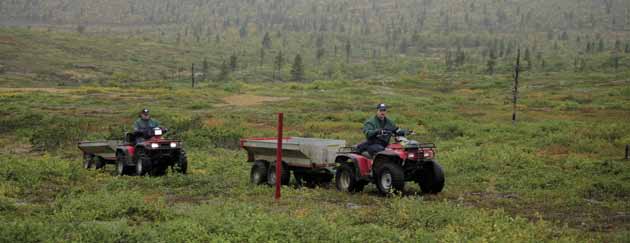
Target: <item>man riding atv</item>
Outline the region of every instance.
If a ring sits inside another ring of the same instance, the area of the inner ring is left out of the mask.
[[[139,117],[134,123],[133,125],[134,131],[134,133],[146,134],[156,128],[160,126],[159,122],[156,120],[151,118],[149,112],[149,110],[145,108],[140,112]],[[144,136],[136,136],[134,140],[135,143],[139,143],[143,141],[146,135]]]
[[[386,117],[387,111],[387,106],[384,104],[377,104],[377,111],[375,116],[369,119],[364,123],[363,132],[366,137],[367,141],[364,142],[358,145],[357,149],[358,149],[360,153],[369,152],[369,157],[373,157],[377,153],[384,150],[389,143],[390,137],[395,134],[403,131],[397,127],[395,123],[390,119]]]
[[[423,193],[440,193],[444,186],[444,174],[442,168],[437,162],[435,155],[436,151],[435,144],[429,143],[422,143],[406,138],[414,132],[398,128],[391,120],[386,117],[387,106],[380,103],[377,107],[377,114],[365,122],[363,132],[368,140],[358,145],[356,149],[340,150],[334,160],[337,164],[335,178],[337,190],[351,192],[360,192],[369,183],[374,183],[381,194],[388,194],[395,192],[403,192],[406,181],[414,181],[418,183]],[[389,143],[390,137],[394,137],[394,143]]]

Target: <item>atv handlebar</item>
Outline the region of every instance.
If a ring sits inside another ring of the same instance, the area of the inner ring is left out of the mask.
[[[146,128],[137,130],[131,133],[134,136],[138,137],[149,138],[157,135],[160,136],[164,134],[168,131],[168,129],[163,127],[156,127],[154,128]],[[160,134],[156,134],[156,132],[154,132],[158,129],[162,131],[161,132]]]
[[[383,129],[379,130],[379,131],[378,135],[388,135],[405,136],[415,134],[412,130],[402,129],[401,130],[400,128],[395,130]]]
[[[388,142],[392,135],[398,137],[404,137],[410,135],[415,134],[413,131],[405,129],[400,129],[400,128],[395,130],[387,129],[383,129],[379,130],[376,136],[379,139]]]

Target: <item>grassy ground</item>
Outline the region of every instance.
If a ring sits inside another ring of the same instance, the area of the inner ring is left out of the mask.
[[[630,161],[621,160],[624,144],[630,144],[630,81],[623,77],[602,73],[577,76],[571,73],[523,74],[518,111],[518,124],[511,125],[510,76],[420,74],[401,77],[392,81],[317,81],[306,83],[206,83],[192,90],[185,82],[160,80],[128,83],[76,84],[71,87],[56,87],[36,77],[55,77],[28,70],[23,73],[10,72],[0,75],[0,152],[0,241],[108,241],[173,241],[258,242],[263,241],[410,242],[477,241],[481,242],[606,241],[624,242],[630,240]],[[372,114],[373,106],[381,101],[391,105],[390,115],[399,125],[416,131],[415,140],[437,143],[439,160],[446,172],[446,186],[442,194],[423,195],[416,184],[408,184],[405,195],[386,198],[378,196],[373,185],[361,193],[352,195],[338,192],[331,187],[314,189],[286,187],[281,202],[273,201],[273,188],[253,186],[248,183],[249,165],[244,151],[237,149],[238,138],[250,136],[273,136],[276,112],[285,112],[287,135],[345,139],[351,144],[361,141],[361,123]],[[81,155],[73,143],[83,139],[119,139],[142,107],[149,107],[157,118],[178,137],[186,141],[191,170],[190,176],[168,175],[164,177],[115,177],[111,165],[102,171],[81,170]],[[72,70],[71,61],[57,61],[53,51],[43,48],[40,70]],[[112,53],[113,58],[103,58],[104,67],[125,66],[123,74],[146,68],[118,59],[122,54]],[[2,38],[25,44],[23,54],[43,41],[6,32]],[[36,59],[17,52],[15,60],[2,53],[4,66],[20,67]],[[111,39],[89,39],[95,47],[110,52]],[[53,45],[64,45],[64,40],[42,37]],[[152,58],[145,50],[133,55],[148,59]],[[85,63],[93,63],[102,58],[86,57]],[[6,50],[15,46],[0,44]],[[70,58],[78,57],[63,51]]]

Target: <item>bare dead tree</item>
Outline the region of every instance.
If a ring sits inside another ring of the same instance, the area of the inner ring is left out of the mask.
[[[513,105],[512,124],[516,126],[516,112],[517,108],[518,88],[518,81],[520,69],[520,47],[517,51],[517,55],[516,64],[514,69],[514,73],[513,94]]]

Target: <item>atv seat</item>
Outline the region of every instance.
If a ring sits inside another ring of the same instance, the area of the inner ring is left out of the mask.
[[[367,150],[368,149],[360,149],[363,143],[360,143],[350,147],[352,148],[351,153],[353,153],[359,155],[361,155],[367,158],[372,159],[373,159],[372,157]]]

